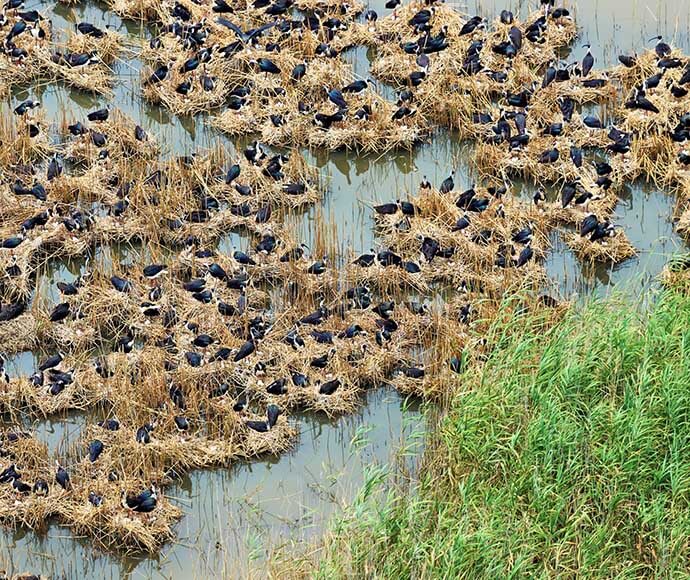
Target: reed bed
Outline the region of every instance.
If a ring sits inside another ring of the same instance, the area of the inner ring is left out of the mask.
[[[115,108],[51,126],[40,107],[2,116],[0,164],[5,176],[0,191],[0,332],[5,356],[38,349],[60,362],[2,384],[0,409],[15,422],[80,409],[106,422],[90,421],[66,462],[72,485],[60,488],[45,447],[29,436],[3,444],[3,470],[14,460],[26,481],[50,481],[47,495],[25,494],[0,483],[0,519],[37,529],[50,517],[107,547],[154,553],[174,537],[174,525],[183,513],[159,491],[154,510],[138,514],[121,503],[128,495],[167,486],[184,472],[285,452],[296,441],[298,430],[286,414],[298,409],[333,416],[356,411],[365,390],[388,382],[402,393],[440,401],[456,392],[466,367],[481,369],[493,354],[492,328],[516,313],[539,313],[545,331],[562,318],[568,303],[542,293],[548,282],[543,262],[550,250],[550,234],[562,224],[579,226],[589,214],[610,220],[624,184],[641,175],[673,189],[679,199],[678,231],[690,231],[683,147],[673,137],[686,114],[687,99],[669,100],[661,87],[647,92],[658,114],[620,105],[655,70],[656,60],[645,52],[631,68],[576,74],[541,87],[546,70],[577,35],[573,18],[537,11],[510,25],[471,21],[449,4],[435,4],[427,40],[449,45],[420,59],[420,34],[408,21],[424,6],[412,1],[374,22],[356,22],[365,5],[321,0],[297,0],[297,9],[342,22],[335,31],[282,20],[251,40],[246,31],[274,21],[266,12],[235,1],[224,23],[209,5],[192,1],[115,0],[109,5],[120,16],[156,24],[157,36],[136,52],[145,64],[140,87],[144,98],[181,116],[214,111],[208,122],[227,134],[260,136],[242,152],[220,146],[180,157],[169,156],[165,144]],[[452,183],[419,189],[387,208],[373,207],[377,248],[364,256],[343,255],[322,216],[316,218],[313,248],[305,247],[287,217],[321,200],[326,185],[317,168],[309,166],[297,147],[382,153],[394,149],[409,149],[429,138],[438,127],[449,127],[476,144],[473,155],[480,183],[462,192]],[[0,79],[17,67],[16,78],[60,80],[85,90],[107,94],[113,82],[110,66],[131,49],[122,36],[107,29],[102,39],[72,34],[64,47],[37,41],[23,64],[0,61]],[[566,242],[581,260],[619,263],[637,253],[623,231],[598,242],[567,232]],[[339,53],[347,48],[364,45],[377,48],[371,74],[401,91],[395,102],[384,98],[372,81],[337,93],[360,79]],[[51,294],[36,285],[38,275],[51,259],[88,256],[89,270]],[[514,195],[510,180],[517,175],[534,185],[590,193],[583,201],[562,202]],[[527,39],[512,59],[496,50],[514,26],[524,32],[544,18],[538,43]],[[606,129],[588,126],[579,109],[586,104],[606,109]],[[208,54],[181,40],[178,24],[203,31]],[[232,230],[245,234],[247,246],[222,253],[214,244]],[[127,263],[98,255],[98,250],[125,243],[135,255]],[[77,67],[68,64],[69,54],[92,54],[93,64]],[[681,284],[685,269],[669,266],[664,283]],[[599,173],[590,151],[604,152],[610,166]],[[475,70],[468,54],[478,49],[483,69]],[[668,82],[678,82],[681,68],[666,71]],[[516,292],[524,299],[506,306],[504,296]],[[95,440],[103,446],[93,459],[88,451]],[[279,70],[262,72],[267,58]],[[482,24],[462,35],[461,28],[470,23]],[[291,147],[279,155],[267,146]]]

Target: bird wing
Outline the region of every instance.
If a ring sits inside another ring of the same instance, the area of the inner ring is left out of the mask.
[[[220,17],[216,19],[216,23],[217,23],[230,29],[244,42],[247,42],[248,39],[246,35],[243,30],[232,22],[225,18]]]
[[[275,26],[276,24],[275,22],[271,22],[252,30],[247,33],[246,37],[246,41],[248,42],[257,37],[262,35],[265,31]]]

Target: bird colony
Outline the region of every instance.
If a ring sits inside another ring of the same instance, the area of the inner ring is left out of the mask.
[[[547,294],[543,259],[549,250],[549,234],[558,227],[577,256],[587,261],[620,262],[636,251],[612,218],[620,189],[635,178],[648,178],[678,195],[678,229],[690,234],[690,149],[690,60],[662,39],[640,54],[622,55],[614,69],[597,70],[591,50],[580,63],[558,57],[578,36],[571,12],[546,2],[521,19],[506,10],[491,22],[437,2],[390,3],[381,15],[358,3],[321,0],[189,1],[111,0],[109,8],[125,19],[144,21],[155,33],[139,41],[82,21],[68,37],[58,39],[40,11],[24,9],[21,0],[8,0],[1,14],[0,89],[55,79],[86,91],[109,94],[113,84],[112,62],[132,52],[145,64],[131,90],[178,115],[205,113],[208,124],[231,136],[248,135],[254,141],[234,152],[220,146],[183,157],[170,156],[158,139],[113,106],[51,123],[39,101],[25,100],[3,115],[0,160],[0,338],[3,348],[0,406],[6,420],[0,439],[0,517],[8,524],[39,528],[55,520],[112,548],[154,552],[171,539],[181,511],[165,498],[164,488],[186,471],[283,452],[295,442],[299,427],[289,414],[297,409],[333,415],[354,411],[364,390],[387,382],[403,393],[433,399],[450,392],[468,366],[480,364],[493,347],[486,334],[493,320],[511,308],[543,309],[546,322],[562,313],[564,304]],[[322,222],[310,249],[286,218],[321,201],[328,184],[300,153],[300,147],[380,152],[427,142],[442,128],[471,143],[477,185],[461,192],[452,173],[439,184],[423,178],[417,190],[373,207],[378,247],[361,255],[342,255]],[[87,424],[67,454],[56,458],[31,432],[33,422],[70,410],[85,412]],[[44,271],[53,262],[87,257],[87,264],[74,280],[45,283]],[[371,49],[370,78],[358,78],[346,57],[355,46]],[[27,351],[41,353],[31,375],[8,376],[11,358]],[[252,240],[248,248],[222,252],[217,242],[233,230]],[[137,259],[122,263],[105,250],[122,242],[142,248]],[[531,189],[528,197],[514,192],[516,179]],[[395,99],[382,97],[384,85],[395,88]],[[505,302],[507,292],[520,294],[519,301]],[[686,262],[673,268],[674,276],[690,267]]]

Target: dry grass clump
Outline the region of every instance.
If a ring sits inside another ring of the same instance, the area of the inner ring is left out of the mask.
[[[580,260],[591,262],[607,262],[616,264],[635,256],[638,253],[623,231],[618,229],[614,236],[603,240],[592,242],[587,237],[583,237],[578,234],[566,234],[565,239],[566,243],[573,251]]]
[[[110,0],[108,3],[109,7],[117,14],[124,19],[138,21],[155,21],[158,19],[160,2],[149,0]]]
[[[35,349],[38,345],[37,333],[38,323],[34,315],[30,312],[24,312],[23,314],[9,321],[3,321],[0,325],[0,339],[3,345],[2,353],[3,352],[9,355]]]
[[[686,293],[690,292],[690,256],[683,254],[684,255],[674,256],[664,268],[659,276],[661,283],[665,286],[672,289]]]
[[[58,46],[56,51],[51,53],[41,53],[38,58],[38,65],[41,75],[52,81],[59,81],[84,91],[102,95],[111,95],[114,78],[113,72],[106,62],[106,58],[112,62],[112,55],[105,55],[96,50],[81,53],[73,52],[68,48],[72,46],[82,46],[84,42],[82,34],[69,39],[64,47]],[[113,50],[108,45],[107,50]],[[78,59],[83,59],[83,63]]]
[[[49,133],[50,126],[45,113],[41,108],[35,108],[20,116],[4,111],[0,118],[0,135],[5,146],[0,153],[0,165],[8,170],[17,169],[24,170],[31,167],[32,162],[40,162],[56,152],[56,147]],[[33,131],[37,131],[36,135],[32,136]]]
[[[112,64],[123,50],[125,39],[123,35],[113,30],[104,29],[102,38],[97,38],[93,36],[77,33],[73,34],[67,39],[66,46],[67,51],[74,54],[93,53],[98,54],[103,62],[108,65]]]
[[[160,153],[160,147],[155,136],[146,132],[129,117],[117,109],[109,110],[108,118],[104,121],[72,120],[63,120],[61,131],[68,139],[63,155],[73,163],[89,166],[96,163],[102,166],[110,167],[114,170],[119,169],[118,162],[132,164],[135,159],[155,159]],[[105,150],[108,154],[105,159],[101,157],[104,148],[97,145],[94,138],[94,132],[105,136]],[[84,132],[78,135],[70,135],[68,127],[78,122],[82,123]]]

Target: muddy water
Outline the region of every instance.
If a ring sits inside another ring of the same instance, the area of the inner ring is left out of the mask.
[[[167,491],[187,514],[177,527],[177,541],[165,548],[157,558],[132,558],[95,551],[89,540],[73,538],[67,529],[52,526],[42,535],[22,530],[0,533],[0,566],[15,571],[30,570],[52,576],[81,577],[178,577],[241,576],[251,568],[259,568],[272,551],[292,541],[315,539],[322,533],[329,517],[344,503],[351,501],[364,482],[393,461],[397,453],[409,458],[418,454],[425,422],[416,402],[404,401],[396,392],[384,388],[368,393],[358,414],[333,421],[311,415],[294,417],[302,431],[296,450],[276,458],[235,465],[230,469],[194,472]],[[355,252],[375,246],[369,205],[373,202],[393,200],[413,191],[424,175],[437,184],[454,168],[458,190],[473,183],[468,161],[469,147],[442,130],[430,143],[409,152],[372,156],[345,153],[304,152],[328,179],[328,192],[323,203],[298,216],[298,226],[308,241],[318,215],[336,224],[341,249]],[[635,183],[625,190],[616,209],[616,222],[623,225],[640,255],[616,267],[582,267],[556,234],[546,266],[555,286],[565,295],[609,292],[612,287],[624,285],[634,291],[652,281],[670,254],[684,247],[670,221],[674,200],[646,183]],[[83,117],[85,113],[108,102],[123,110],[171,146],[171,153],[182,154],[207,147],[219,140],[229,148],[242,147],[242,141],[229,141],[206,126],[204,116],[178,118],[142,102],[137,96],[140,63],[129,56],[115,66],[118,79],[113,100],[94,97],[57,85],[16,90],[11,105],[29,97],[39,98],[54,120]],[[575,9],[583,42],[591,42],[598,66],[613,64],[619,51],[641,50],[651,36],[660,35],[687,50],[689,46],[690,0],[655,3],[581,0]],[[148,32],[136,23],[125,23],[92,1],[74,8],[27,1],[27,7],[51,12],[55,30],[65,30],[84,20],[146,38]],[[51,452],[62,454],[77,437],[86,417],[76,413],[32,425],[40,438],[48,443]],[[84,260],[50,264],[38,284],[50,297],[56,280],[72,280],[85,268]],[[8,370],[12,376],[32,371],[39,353],[23,353],[12,360]],[[491,1],[458,5],[463,11],[490,16],[508,6]],[[366,49],[356,49],[347,55],[361,76],[367,75],[368,57]],[[220,251],[246,246],[249,240],[231,233],[219,242]],[[127,247],[100,250],[124,261],[141,250]],[[584,51],[577,42],[567,59],[581,58]],[[370,6],[385,15],[384,0],[375,0]],[[513,4],[512,10],[527,12],[527,3]],[[382,93],[390,96],[390,88],[380,87]]]

